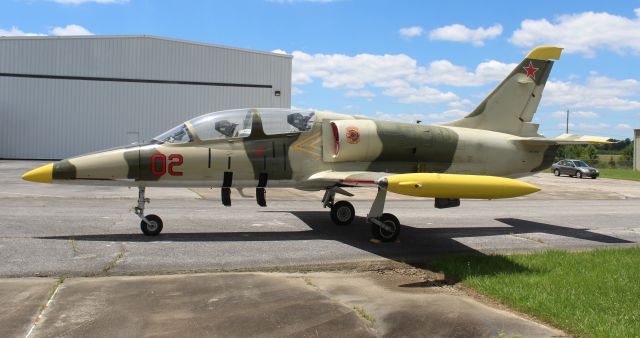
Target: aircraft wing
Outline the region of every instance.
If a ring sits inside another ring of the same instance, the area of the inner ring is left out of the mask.
[[[555,138],[534,137],[526,138],[520,138],[513,141],[517,142],[532,145],[559,145],[582,144],[607,144],[616,143],[608,141],[610,138],[605,137],[584,135],[568,134],[563,134]]]
[[[316,173],[308,178],[308,182],[319,183],[323,183],[325,182],[330,185],[337,185],[350,187],[361,186],[372,186],[377,185],[377,181],[382,178],[393,174],[382,172],[352,171],[339,172],[329,170]]]

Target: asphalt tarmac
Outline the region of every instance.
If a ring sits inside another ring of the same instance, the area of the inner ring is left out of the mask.
[[[36,184],[22,181],[18,178],[26,170],[41,164],[36,162],[0,161],[0,262],[0,277],[51,276],[91,276],[109,274],[146,274],[218,271],[242,269],[260,270],[332,263],[350,263],[366,261],[416,261],[438,254],[460,252],[525,252],[555,248],[577,250],[599,247],[636,245],[640,240],[640,182],[560,178],[541,174],[528,180],[543,187],[543,191],[528,198],[490,201],[462,201],[462,207],[441,210],[433,208],[433,200],[395,198],[388,201],[385,211],[395,214],[404,226],[398,243],[378,244],[370,242],[370,228],[364,218],[371,205],[371,200],[357,199],[354,203],[358,217],[351,226],[334,226],[318,198],[319,194],[272,189],[267,192],[268,208],[260,208],[251,197],[243,198],[235,192],[232,208],[222,207],[216,191],[204,189],[149,188],[146,195],[152,199],[147,211],[162,216],[165,228],[159,237],[146,237],[140,234],[139,220],[131,210],[137,196],[136,189]],[[360,198],[373,197],[372,191],[362,190]]]
[[[434,209],[432,200],[390,195],[385,211],[397,215],[404,227],[397,243],[377,244],[370,241],[370,230],[364,219],[376,191],[360,189],[352,200],[359,218],[350,226],[334,226],[319,201],[322,194],[286,189],[268,189],[268,208],[258,208],[250,191],[233,191],[233,208],[222,207],[217,189],[148,189],[147,196],[152,199],[147,211],[161,215],[165,224],[162,235],[150,238],[140,234],[139,221],[131,209],[137,197],[136,189],[35,184],[19,180],[22,173],[44,163],[30,161],[0,161],[0,278],[0,303],[0,337],[94,336],[232,336],[253,337],[296,336],[366,337],[379,336],[456,337],[485,336],[558,337],[565,333],[470,295],[438,274],[422,269],[419,262],[434,255],[464,252],[492,253],[525,252],[552,249],[582,250],[601,247],[634,246],[640,242],[640,183],[614,180],[580,180],[541,174],[525,179],[543,188],[541,192],[523,198],[501,201],[462,201],[462,207],[442,210]]]

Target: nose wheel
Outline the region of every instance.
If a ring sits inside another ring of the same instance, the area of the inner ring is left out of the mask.
[[[134,208],[134,212],[141,220],[140,224],[141,230],[145,236],[156,236],[160,234],[163,228],[163,223],[161,218],[155,214],[145,215],[144,214],[145,205],[151,201],[147,198],[145,198],[145,187],[139,187],[139,191],[138,204]]]
[[[151,214],[146,216],[141,220],[140,224],[141,230],[144,235],[151,236],[157,236],[162,231],[163,227],[163,223],[160,217],[154,214]]]

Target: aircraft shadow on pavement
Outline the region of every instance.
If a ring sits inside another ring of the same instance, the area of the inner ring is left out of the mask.
[[[333,240],[393,260],[403,262],[419,268],[427,268],[433,270],[434,266],[430,266],[429,259],[446,254],[472,254],[485,256],[484,254],[456,240],[462,237],[477,237],[534,233],[543,233],[609,244],[635,243],[629,241],[585,230],[513,218],[502,218],[496,220],[509,226],[494,227],[420,228],[404,225],[400,237],[400,243],[377,244],[370,241],[370,227],[364,217],[357,217],[350,226],[336,226],[330,220],[326,211],[261,211],[279,213],[288,212],[297,217],[308,226],[311,230],[289,231],[277,231],[174,233],[167,232],[155,237],[148,237],[137,234],[106,234],[67,236],[55,236],[37,237],[41,239],[50,239],[86,241],[141,242],[218,242],[320,240]],[[496,263],[501,269],[477,273],[496,273],[500,272],[519,273],[532,271],[501,256],[492,256],[493,260],[502,260]]]

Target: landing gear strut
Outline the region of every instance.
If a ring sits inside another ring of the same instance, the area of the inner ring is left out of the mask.
[[[355,209],[351,203],[346,201],[342,201],[334,202],[336,192],[347,195],[345,194],[353,195],[339,188],[333,188],[331,189],[327,189],[324,196],[322,201],[324,207],[330,207],[330,212],[331,220],[337,225],[348,225],[352,223],[355,218]]]
[[[160,217],[154,214],[152,214],[145,216],[144,215],[145,204],[150,202],[149,198],[145,198],[145,187],[139,187],[138,205],[134,207],[134,212],[141,220],[140,226],[142,231],[144,235],[151,236],[157,236],[162,231],[163,227],[163,223]]]
[[[386,189],[385,185],[378,188],[378,192],[368,215],[367,214],[367,219],[371,224],[372,237],[383,242],[392,242],[396,240],[400,233],[401,225],[398,219],[394,215],[387,213],[383,213],[384,207],[386,200]],[[386,182],[381,182],[382,185]]]

